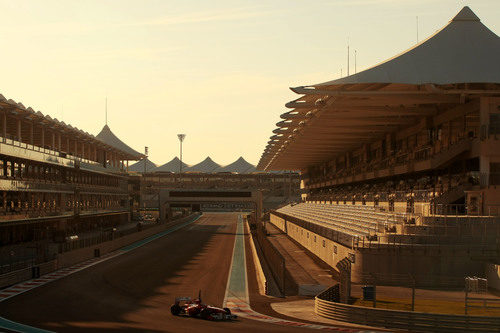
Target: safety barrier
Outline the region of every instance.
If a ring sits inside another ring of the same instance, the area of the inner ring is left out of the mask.
[[[269,268],[274,279],[281,294],[285,296],[286,280],[286,273],[285,260],[281,254],[267,238],[266,231],[262,223],[258,222],[252,232],[254,239],[256,239]]]
[[[332,300],[334,293],[331,289],[339,287],[334,286],[315,296],[315,312],[319,315],[326,318],[363,325],[384,327],[392,329],[403,329],[415,332],[461,332],[465,331],[484,332],[493,332],[500,331],[500,317],[472,316],[436,314],[395,310],[380,309],[364,307],[338,303]]]

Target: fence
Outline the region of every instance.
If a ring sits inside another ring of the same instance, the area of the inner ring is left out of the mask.
[[[414,332],[453,332],[462,331],[491,332],[500,330],[500,317],[471,316],[436,314],[405,311],[379,309],[343,304],[335,302],[332,296],[336,293],[331,290],[334,286],[319,294],[315,298],[315,312],[319,315],[326,318],[363,325],[385,327],[391,329],[402,329]]]
[[[82,240],[77,249],[75,244],[73,249],[69,247],[64,246],[59,250],[66,250],[44,262],[33,260],[26,261],[26,265],[13,267],[18,269],[8,272],[3,272],[0,275],[0,288],[20,282],[32,278],[32,267],[39,267],[40,276],[60,268],[68,267],[77,263],[90,259],[96,255],[95,248],[91,245],[97,245],[96,240],[102,240],[97,253],[101,255],[153,235],[158,232],[165,230],[171,226],[183,223],[195,218],[199,214],[191,214],[191,215],[179,218],[167,224],[151,224],[146,228],[142,228],[140,232],[135,228],[130,229],[120,235],[122,237],[116,237],[106,243],[106,237],[99,238],[95,237],[91,240]]]
[[[280,292],[285,296],[286,285],[285,287],[286,277],[286,273],[285,260],[281,254],[267,238],[267,234],[264,226],[261,222],[257,222],[254,228],[251,228],[252,235],[257,241],[264,257],[267,263],[273,277],[277,285]]]

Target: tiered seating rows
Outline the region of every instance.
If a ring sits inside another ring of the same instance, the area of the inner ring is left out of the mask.
[[[319,222],[325,224],[333,229],[355,236],[365,236],[377,233],[379,226],[388,223],[397,223],[395,216],[380,212],[376,212],[374,207],[366,206],[337,205],[325,204],[301,203],[293,206],[288,205],[278,210],[279,212],[313,222]]]

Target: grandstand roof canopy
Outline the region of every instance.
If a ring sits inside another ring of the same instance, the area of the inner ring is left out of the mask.
[[[98,139],[105,143],[118,149],[128,154],[131,160],[136,160],[144,157],[144,155],[136,151],[130,147],[122,141],[112,132],[107,124],[106,124],[101,131],[96,137]]]
[[[464,7],[443,29],[409,50],[378,65],[347,77],[314,85],[291,88],[295,92],[304,96],[285,105],[293,110],[281,114],[282,121],[278,122],[258,165],[259,170],[301,169],[330,160],[334,157],[360,147],[400,128],[413,125],[418,117],[435,114],[440,108],[471,102],[471,97],[483,95],[500,95],[500,38],[481,23],[469,7]]]
[[[13,114],[18,115],[24,119],[33,121],[38,124],[42,125],[42,124],[55,130],[59,131],[76,139],[99,145],[104,149],[112,151],[116,151],[129,156],[129,151],[125,151],[120,148],[102,141],[102,140],[89,133],[58,120],[57,118],[53,118],[48,115],[44,115],[41,111],[36,111],[30,107],[25,107],[22,103],[18,103],[11,99],[7,99],[0,93],[0,110],[4,110]]]

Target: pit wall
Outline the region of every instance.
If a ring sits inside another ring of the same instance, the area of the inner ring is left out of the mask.
[[[476,276],[483,277],[485,273],[485,266],[483,262],[471,260],[472,253],[458,247],[432,246],[426,246],[418,249],[414,247],[405,247],[391,244],[381,247],[374,243],[372,248],[365,247],[351,248],[321,236],[271,213],[270,222],[283,231],[290,237],[326,263],[335,269],[338,262],[347,257],[352,262],[351,269],[351,278],[353,283],[366,283],[374,276],[379,284],[390,285],[408,285],[410,273],[415,279],[417,284],[423,286],[462,286],[465,276]]]

